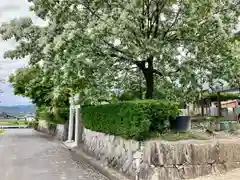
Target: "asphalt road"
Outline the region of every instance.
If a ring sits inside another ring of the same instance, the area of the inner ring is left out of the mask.
[[[63,147],[60,143],[47,139],[36,133],[31,129],[9,129],[2,135],[0,135],[0,179],[3,180],[109,180],[101,174],[97,172],[86,164],[79,162],[78,163],[72,160],[70,152]]]

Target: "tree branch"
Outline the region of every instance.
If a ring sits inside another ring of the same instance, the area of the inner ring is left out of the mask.
[[[183,3],[183,0],[181,0],[179,4],[179,8],[177,13],[172,23],[169,27],[164,33],[163,35],[163,39],[164,39],[173,26],[177,23],[177,21],[182,9],[181,7]]]
[[[159,75],[160,76],[164,76],[163,73],[155,69],[154,68],[153,73]],[[181,69],[179,67],[176,71],[170,72],[167,74],[169,75],[179,72]]]
[[[153,71],[154,74],[160,75],[158,76],[163,76],[163,74],[159,71],[155,69]]]
[[[157,36],[158,28],[159,30],[159,25],[160,23],[163,29],[164,27],[160,19],[160,15],[162,11],[166,4],[166,0],[161,0],[161,1],[159,0],[156,5],[156,9],[153,13],[153,16],[155,16],[153,24],[155,24],[155,28],[154,30],[153,37],[156,37]]]
[[[123,56],[127,56],[125,58],[131,61],[135,61],[134,60],[133,56],[132,58],[131,55],[126,55],[126,52],[123,51],[118,48],[112,44],[106,41],[107,40],[101,40],[105,43],[111,48],[117,52],[121,53]]]

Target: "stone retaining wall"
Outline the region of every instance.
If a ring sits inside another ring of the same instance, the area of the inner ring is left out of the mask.
[[[67,140],[68,130],[68,124],[58,124],[56,130],[56,134],[55,135],[58,139],[58,140],[62,141],[66,141]]]
[[[45,133],[49,133],[48,126],[47,127],[47,122],[44,120],[39,120],[38,123],[38,130]]]
[[[58,124],[56,128],[56,130],[51,130],[51,132],[48,128],[47,122],[44,120],[39,120],[38,129],[39,131],[50,134],[55,136],[58,140],[65,141],[67,136],[67,125],[63,124]]]
[[[113,167],[131,177],[135,177],[136,173],[140,172],[139,177],[143,180],[165,180],[188,179],[194,178],[212,173],[228,171],[229,170],[240,167],[240,139],[228,140],[218,140],[199,141],[193,140],[173,142],[169,142],[157,140],[153,141],[148,141],[141,144],[139,142],[131,140],[126,140],[122,138],[108,135],[102,133],[84,129],[83,137],[85,150],[103,162],[103,164]]]

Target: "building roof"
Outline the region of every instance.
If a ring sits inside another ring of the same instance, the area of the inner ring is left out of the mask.
[[[235,32],[235,36],[240,36],[240,32],[239,30],[236,34]]]

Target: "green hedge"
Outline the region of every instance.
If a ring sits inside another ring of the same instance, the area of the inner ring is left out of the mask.
[[[88,129],[113,135],[120,136],[124,138],[129,139],[143,140],[149,137],[152,133],[157,132],[163,132],[165,129],[169,119],[174,118],[178,115],[179,111],[176,104],[167,101],[147,100],[143,101],[135,101],[125,102],[114,104],[110,104],[95,106],[83,106],[82,110],[84,122],[84,126]]]

